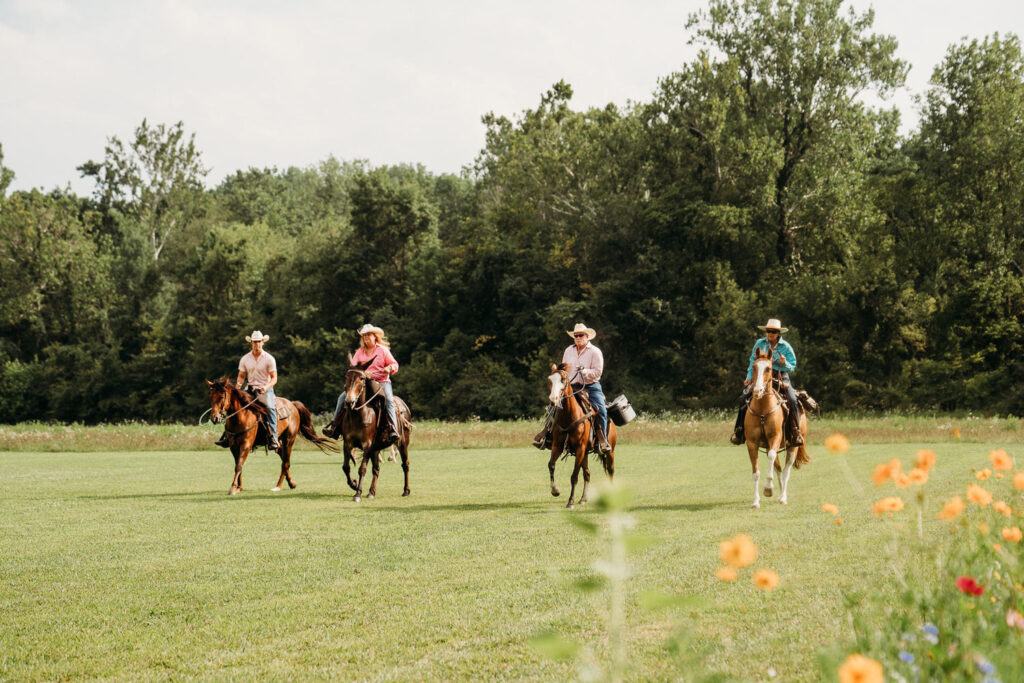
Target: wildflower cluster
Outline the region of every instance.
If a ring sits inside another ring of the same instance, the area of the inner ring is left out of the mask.
[[[1024,546],[1021,520],[1024,516],[1024,471],[1014,472],[1013,458],[1002,449],[991,451],[986,462],[965,473],[964,489],[934,506],[926,506],[923,489],[917,495],[919,514],[941,521],[951,536],[937,546],[919,534],[918,548],[928,570],[909,576],[898,576],[903,588],[899,603],[869,608],[866,614],[854,613],[856,643],[838,671],[840,681],[884,680],[904,681],[931,680],[978,680],[988,683],[1024,679]],[[937,459],[933,451],[919,451],[913,469],[905,474],[899,458],[878,464],[870,477],[878,487],[891,483],[898,489],[924,485]],[[878,499],[871,508],[876,515],[890,514],[903,508],[902,498],[895,496]],[[898,545],[912,546],[914,539],[903,539]]]
[[[721,541],[719,555],[724,565],[716,569],[715,574],[721,581],[732,582],[737,580],[739,576],[738,570],[746,568],[755,562],[757,558],[757,547],[749,536],[741,533],[731,538]],[[770,591],[777,587],[780,580],[779,576],[773,569],[761,568],[752,573],[752,583],[761,590]]]

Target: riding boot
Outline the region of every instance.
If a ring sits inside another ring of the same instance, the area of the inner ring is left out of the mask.
[[[333,421],[325,425],[322,429],[322,434],[330,438],[334,438],[335,434],[335,426]]]
[[[606,437],[603,429],[599,428],[597,430],[597,447],[599,452],[606,455],[612,452],[612,448]]]
[[[742,445],[745,441],[744,426],[744,422],[746,410],[746,407],[741,407],[739,411],[733,434],[730,439],[731,443],[735,445]]]
[[[532,444],[535,447],[541,450],[545,450],[551,447],[552,439],[551,433],[547,428],[543,428],[534,438]]]
[[[787,440],[790,447],[797,447],[803,445],[804,441],[799,426],[798,418],[791,414],[788,419],[788,436]]]
[[[269,450],[275,451],[280,447],[280,443],[276,434],[270,434],[268,437],[268,446]]]
[[[215,445],[226,448],[230,447],[227,430],[225,430],[217,441],[214,442]]]

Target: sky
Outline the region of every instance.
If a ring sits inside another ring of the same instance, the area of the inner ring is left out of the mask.
[[[693,59],[698,47],[688,44],[687,16],[706,7],[706,0],[517,0],[508,3],[489,0],[290,0],[0,0],[0,137],[5,165],[17,174],[10,190],[66,188],[87,196],[93,181],[81,178],[75,168],[87,160],[102,161],[105,143],[112,135],[128,141],[144,117],[152,124],[184,122],[210,171],[206,182],[214,186],[239,169],[309,167],[332,155],[340,160],[366,160],[373,165],[418,163],[435,173],[458,173],[475,159],[485,142],[481,116],[489,112],[512,117],[535,106],[551,85],[563,79],[574,88],[574,109],[650,100],[659,80]],[[953,43],[998,32],[1024,36],[1024,3],[1019,0],[847,0],[859,12],[875,6],[875,31],[897,37],[900,57],[912,64],[906,87],[891,99],[903,114],[905,133],[917,123],[914,95],[923,93],[933,70]]]

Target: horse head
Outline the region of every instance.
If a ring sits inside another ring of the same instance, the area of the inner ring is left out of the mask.
[[[218,424],[224,420],[231,404],[233,386],[228,377],[223,377],[214,382],[206,380],[210,388],[211,423]]]
[[[568,385],[568,365],[564,363],[560,365],[552,365],[551,370],[552,374],[548,377],[549,389],[549,401],[553,404],[557,406],[561,404],[562,397]]]
[[[358,401],[365,391],[365,383],[367,378],[366,371],[373,359],[360,364],[353,364],[351,354],[348,357],[350,367],[345,376],[345,390],[344,388],[345,404],[350,408],[354,408]]]
[[[753,382],[754,380],[753,394],[755,398],[762,398],[771,391],[772,385],[772,354],[758,349],[755,353],[755,357],[753,369]]]

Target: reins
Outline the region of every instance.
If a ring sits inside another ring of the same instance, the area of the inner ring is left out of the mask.
[[[383,383],[379,383],[380,386],[375,393],[371,396],[360,406],[349,409],[356,411],[361,410],[368,405],[371,401],[382,393],[383,389]],[[366,394],[366,375],[364,371],[354,369],[350,369],[346,374],[355,372],[360,374],[360,378],[363,382],[363,389],[360,393],[364,395]]]

